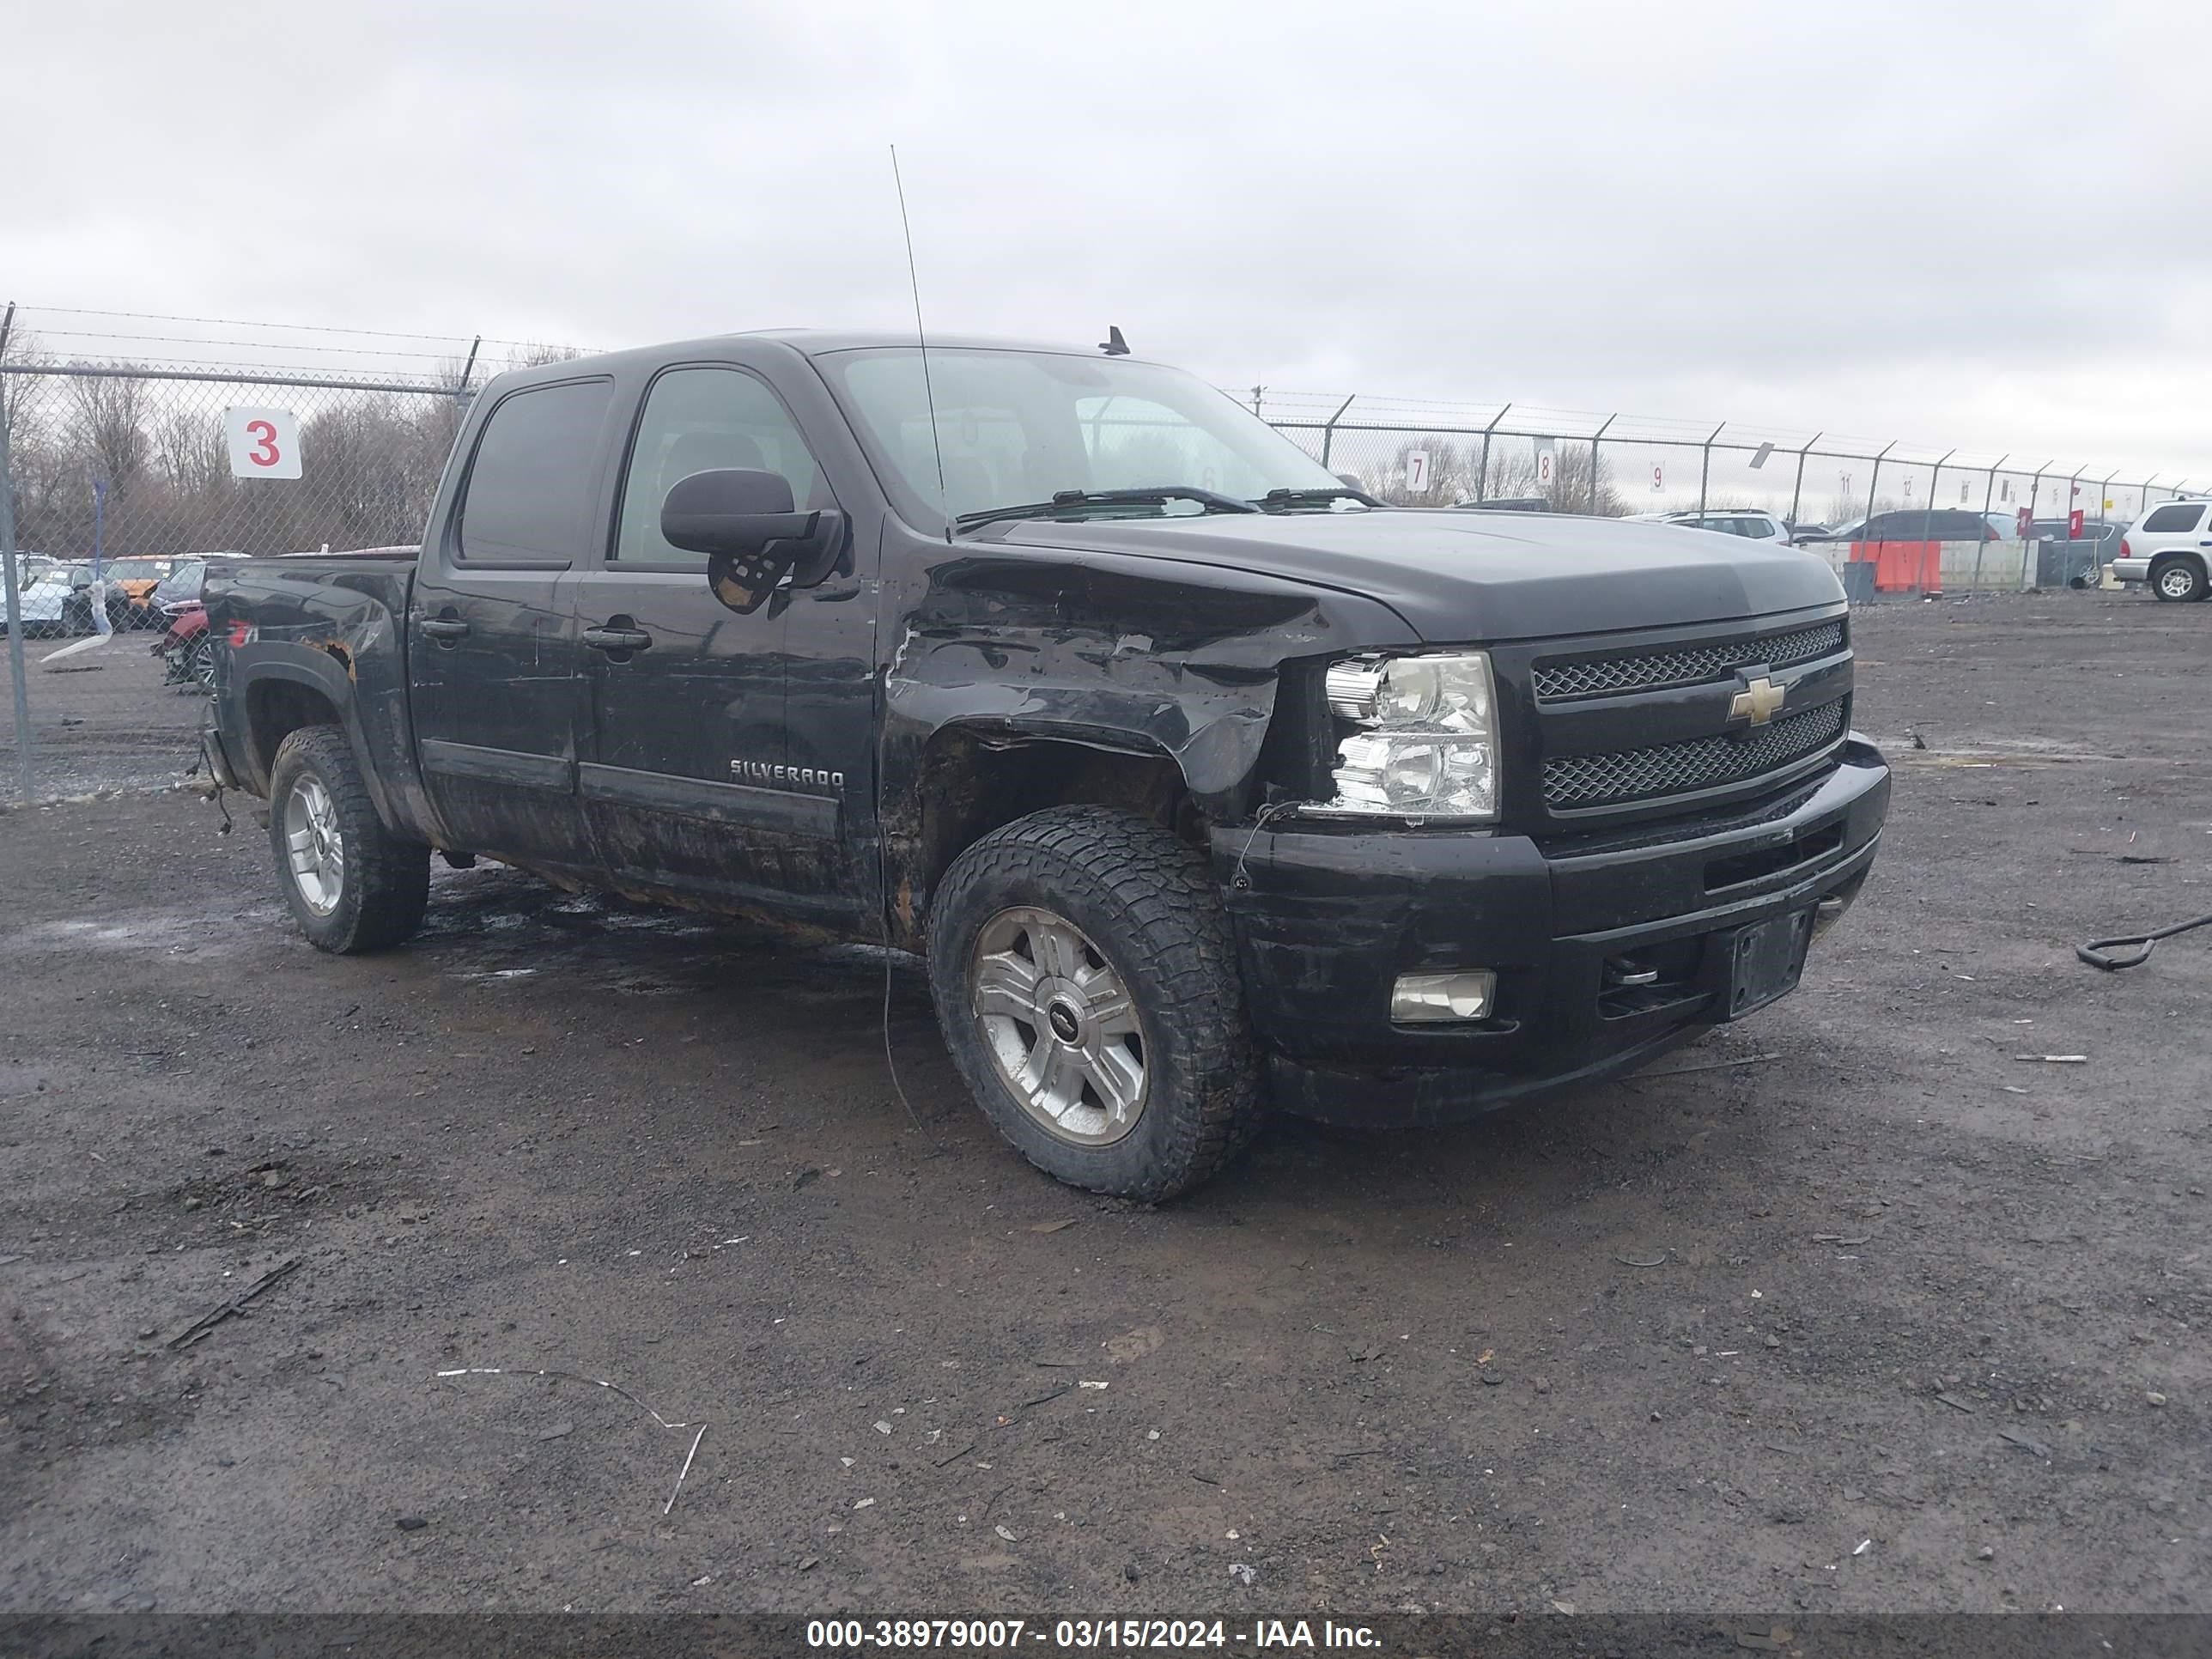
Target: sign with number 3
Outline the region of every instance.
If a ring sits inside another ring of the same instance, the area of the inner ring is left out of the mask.
[[[243,478],[298,479],[302,477],[297,418],[291,410],[266,408],[231,408],[225,410],[225,430],[233,475]]]

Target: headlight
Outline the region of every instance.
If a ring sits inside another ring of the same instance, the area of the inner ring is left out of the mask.
[[[1336,798],[1320,809],[1326,811],[1480,822],[1495,819],[1498,810],[1494,702],[1490,663],[1485,653],[1348,659],[1328,669],[1324,690],[1334,714],[1367,728],[1341,740],[1335,770]]]

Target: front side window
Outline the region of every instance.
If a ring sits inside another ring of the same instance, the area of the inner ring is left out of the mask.
[[[1275,489],[1341,492],[1342,483],[1293,443],[1213,387],[1181,371],[1127,359],[996,349],[931,350],[927,389],[920,353],[908,347],[829,352],[816,361],[851,419],[889,469],[891,491],[909,522],[923,523],[1012,506],[1048,503],[1062,491],[1191,488],[1253,502]],[[1151,511],[1176,515],[1201,509],[1178,499]]]
[[[705,567],[707,556],[675,548],[660,535],[661,505],[675,483],[700,471],[733,469],[775,472],[790,483],[794,507],[801,512],[833,506],[813,456],[782,404],[763,383],[744,371],[718,367],[678,368],[659,375],[648,392],[626,473],[613,556],[615,562]]]
[[[501,400],[480,436],[466,483],[458,528],[458,553],[465,562],[568,564],[581,559],[592,538],[604,421],[613,392],[611,381],[600,380],[527,388]]]
[[[2194,531],[2204,509],[2203,503],[2170,503],[2153,511],[2144,521],[2142,528],[2146,533],[2176,533]]]

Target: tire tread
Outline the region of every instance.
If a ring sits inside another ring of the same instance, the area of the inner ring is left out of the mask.
[[[953,863],[932,903],[930,980],[945,1033],[972,1089],[1005,1093],[994,1075],[975,1076],[954,1032],[956,1022],[968,1020],[959,945],[988,919],[988,895],[1044,875],[1085,887],[1113,906],[1123,933],[1111,943],[1122,970],[1156,1024],[1170,1027],[1168,1042],[1188,1081],[1180,1100],[1150,1100],[1146,1115],[1161,1112],[1164,1133],[1139,1132],[1115,1146],[1132,1152],[1110,1175],[1067,1161],[1057,1168],[1016,1138],[1025,1156],[1060,1180],[1119,1195],[1156,1202],[1184,1193],[1213,1176],[1249,1142],[1262,1121],[1256,1054],[1246,1018],[1233,938],[1224,905],[1204,855],[1147,819],[1109,806],[1072,805],[1048,809],[1007,824],[977,841]]]
[[[430,848],[392,835],[384,825],[368,793],[362,769],[342,726],[325,724],[296,728],[281,744],[270,773],[271,842],[283,860],[283,799],[298,771],[313,769],[331,793],[345,841],[346,879],[352,888],[329,917],[310,920],[294,907],[303,930],[318,948],[337,954],[355,954],[389,948],[412,936],[421,925],[428,903]],[[289,874],[280,863],[279,875],[289,898],[295,890]]]

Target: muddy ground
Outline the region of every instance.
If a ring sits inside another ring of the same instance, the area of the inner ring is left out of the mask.
[[[1890,838],[1867,895],[1785,1003],[1628,1081],[1455,1131],[1348,1136],[1283,1122],[1210,1189],[1158,1212],[1069,1193],[1026,1167],[962,1099],[908,965],[889,972],[889,1036],[908,1109],[884,1066],[885,960],[561,895],[500,870],[441,874],[426,935],[380,958],[319,958],[287,927],[252,819],[226,839],[201,801],[149,793],[0,815],[0,1607],[9,1610],[483,1608],[919,1612],[1478,1609],[2212,1608],[2207,1481],[2211,932],[2111,978],[2075,963],[2075,940],[2212,909],[2212,775],[2201,733],[2211,608],[2076,594],[1865,611],[1860,720],[1899,768]],[[193,1346],[169,1340],[274,1267],[299,1266]],[[96,779],[103,751],[80,726],[71,761]]]

